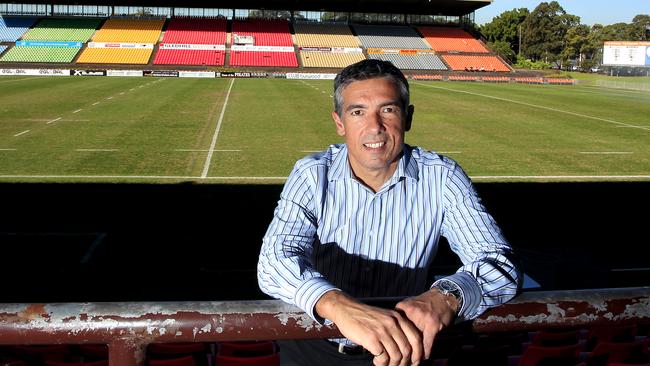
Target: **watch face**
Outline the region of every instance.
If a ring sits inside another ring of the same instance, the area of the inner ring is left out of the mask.
[[[458,289],[458,287],[454,284],[452,282],[446,281],[442,281],[438,283],[438,286],[442,289],[446,291],[451,291],[449,292],[457,291]]]

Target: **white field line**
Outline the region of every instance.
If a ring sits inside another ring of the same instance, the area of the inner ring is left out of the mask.
[[[612,120],[583,114],[540,105],[503,98],[485,94],[477,93],[461,90],[446,88],[427,84],[417,83],[413,83],[415,84],[426,87],[444,90],[472,95],[498,100],[531,107],[553,111],[554,112],[563,113],[576,116],[610,123],[632,128],[637,128],[650,131],[650,127],[646,127],[636,126],[625,123]]]
[[[174,180],[221,180],[230,181],[234,180],[267,181],[285,181],[288,177],[272,176],[216,176],[212,177],[192,176],[165,176],[121,175],[0,175],[0,179],[151,179]],[[499,176],[469,176],[473,180],[478,181],[482,180],[486,181],[491,180],[520,180],[524,181],[547,180],[564,180],[568,179],[575,180],[620,180],[633,179],[650,180],[650,174],[646,175],[566,175],[532,176],[507,175]]]
[[[207,178],[207,176],[215,147],[220,130],[222,122],[228,102],[231,91],[234,84],[235,78],[232,78],[226,96],[215,131],[213,135],[212,141],[205,161],[202,173],[201,178]]]
[[[62,117],[59,117],[57,118],[49,121],[45,124],[50,124],[57,121],[62,119]]]
[[[184,152],[207,152],[211,151],[216,152],[240,152],[244,150],[232,149],[217,149],[213,150],[205,149],[176,149],[173,151]]]
[[[108,100],[113,99],[113,97],[111,96],[106,98]]]
[[[27,131],[24,131],[14,135],[13,137],[17,137],[27,133],[31,131],[29,130],[25,130]]]
[[[15,151],[18,149],[12,148],[0,148],[0,151]]]
[[[117,149],[75,149],[75,151],[82,152],[109,152],[120,151]]]
[[[99,104],[102,102],[96,102],[92,104],[94,106]]]
[[[583,152],[579,152],[579,154],[596,155],[616,155],[633,154],[633,152],[624,152],[618,151],[620,152],[615,151],[611,151],[607,152],[603,151],[604,152],[589,152],[581,151]]]
[[[71,113],[75,114],[83,110],[84,109],[79,109],[74,111]]]
[[[436,153],[447,154],[460,154],[463,152],[461,151],[436,151]]]

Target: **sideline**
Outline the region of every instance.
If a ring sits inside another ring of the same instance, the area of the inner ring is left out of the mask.
[[[212,140],[204,165],[202,173],[201,178],[207,178],[207,176],[210,166],[213,154],[216,144],[225,112],[228,102],[231,91],[234,84],[235,78],[232,78],[226,96],[221,112]]]

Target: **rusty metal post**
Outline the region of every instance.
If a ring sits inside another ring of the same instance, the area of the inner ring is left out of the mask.
[[[145,363],[146,345],[140,341],[131,339],[117,339],[108,344],[109,350],[109,366],[144,366]]]

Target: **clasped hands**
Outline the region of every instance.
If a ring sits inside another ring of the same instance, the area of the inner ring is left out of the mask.
[[[452,296],[443,295],[436,289],[431,289],[423,294],[403,300],[396,305],[394,310],[379,308],[362,303],[341,291],[330,291],[324,294],[317,303],[315,310],[321,316],[334,322],[343,335],[355,343],[362,346],[374,355],[373,363],[378,366],[391,365],[418,365],[420,361],[430,357],[433,343],[437,333],[452,322],[458,309],[458,301]]]

